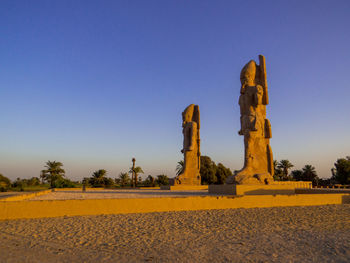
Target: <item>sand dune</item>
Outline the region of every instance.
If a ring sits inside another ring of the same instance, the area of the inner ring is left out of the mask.
[[[21,220],[0,221],[0,262],[350,262],[350,205],[330,205],[328,206],[239,209],[139,214],[86,216]]]

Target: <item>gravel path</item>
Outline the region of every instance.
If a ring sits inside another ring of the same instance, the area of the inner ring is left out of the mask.
[[[0,262],[350,262],[350,205],[329,205],[327,206],[263,208],[153,213],[145,214],[111,215],[87,216],[0,221]]]

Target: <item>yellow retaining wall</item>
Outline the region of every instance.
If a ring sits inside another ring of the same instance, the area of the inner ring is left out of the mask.
[[[47,217],[74,216],[85,215],[114,214],[141,213],[175,211],[205,210],[216,209],[248,208],[263,207],[296,206],[306,206],[350,203],[350,194],[315,194],[311,195],[305,194],[299,195],[262,195],[256,196],[252,195],[232,197],[226,196],[216,196],[173,198],[154,198],[132,199],[107,199],[85,200],[60,200],[0,202],[0,219],[40,218]]]
[[[38,196],[44,195],[52,192],[52,190],[50,188],[49,190],[45,190],[37,192],[24,194],[16,195],[8,197],[1,199],[0,198],[0,202],[17,201],[21,201],[23,200],[32,198]]]
[[[295,190],[296,194],[327,194],[346,193],[344,194],[349,193],[350,195],[350,189],[340,188],[313,188],[311,189],[297,189]]]

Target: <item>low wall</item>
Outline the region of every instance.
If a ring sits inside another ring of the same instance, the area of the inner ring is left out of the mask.
[[[312,195],[308,194],[303,194],[299,195],[261,195],[257,196],[253,195],[241,196],[231,197],[233,196],[216,196],[173,198],[154,198],[132,199],[118,199],[72,200],[19,201],[11,202],[0,202],[0,220],[11,219],[34,218],[72,216],[110,214],[145,213],[155,212],[178,211],[202,210],[221,209],[244,208],[269,207],[292,206],[309,206],[333,204],[350,204],[350,194],[316,194]]]
[[[315,188],[311,189],[297,189],[295,190],[296,194],[327,194],[344,193],[349,193],[350,195],[350,189],[342,188]]]

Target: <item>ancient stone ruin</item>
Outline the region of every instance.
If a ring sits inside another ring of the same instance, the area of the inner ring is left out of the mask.
[[[201,185],[200,168],[200,114],[198,105],[191,104],[186,108],[182,114],[183,124],[182,123],[184,140],[183,141],[183,148],[181,151],[184,155],[184,161],[183,170],[181,174],[176,177],[173,181],[173,185]]]
[[[259,54],[259,65],[253,60],[249,61],[243,68],[240,75],[241,87],[239,101],[241,117],[240,116],[241,128],[238,134],[244,136],[244,146],[245,150],[244,161],[244,167],[239,171],[227,179],[226,183],[231,184],[269,184],[273,182],[273,175],[274,171],[273,164],[273,156],[269,141],[272,135],[270,123],[266,116],[266,106],[268,103],[268,91],[266,75],[265,57]]]

